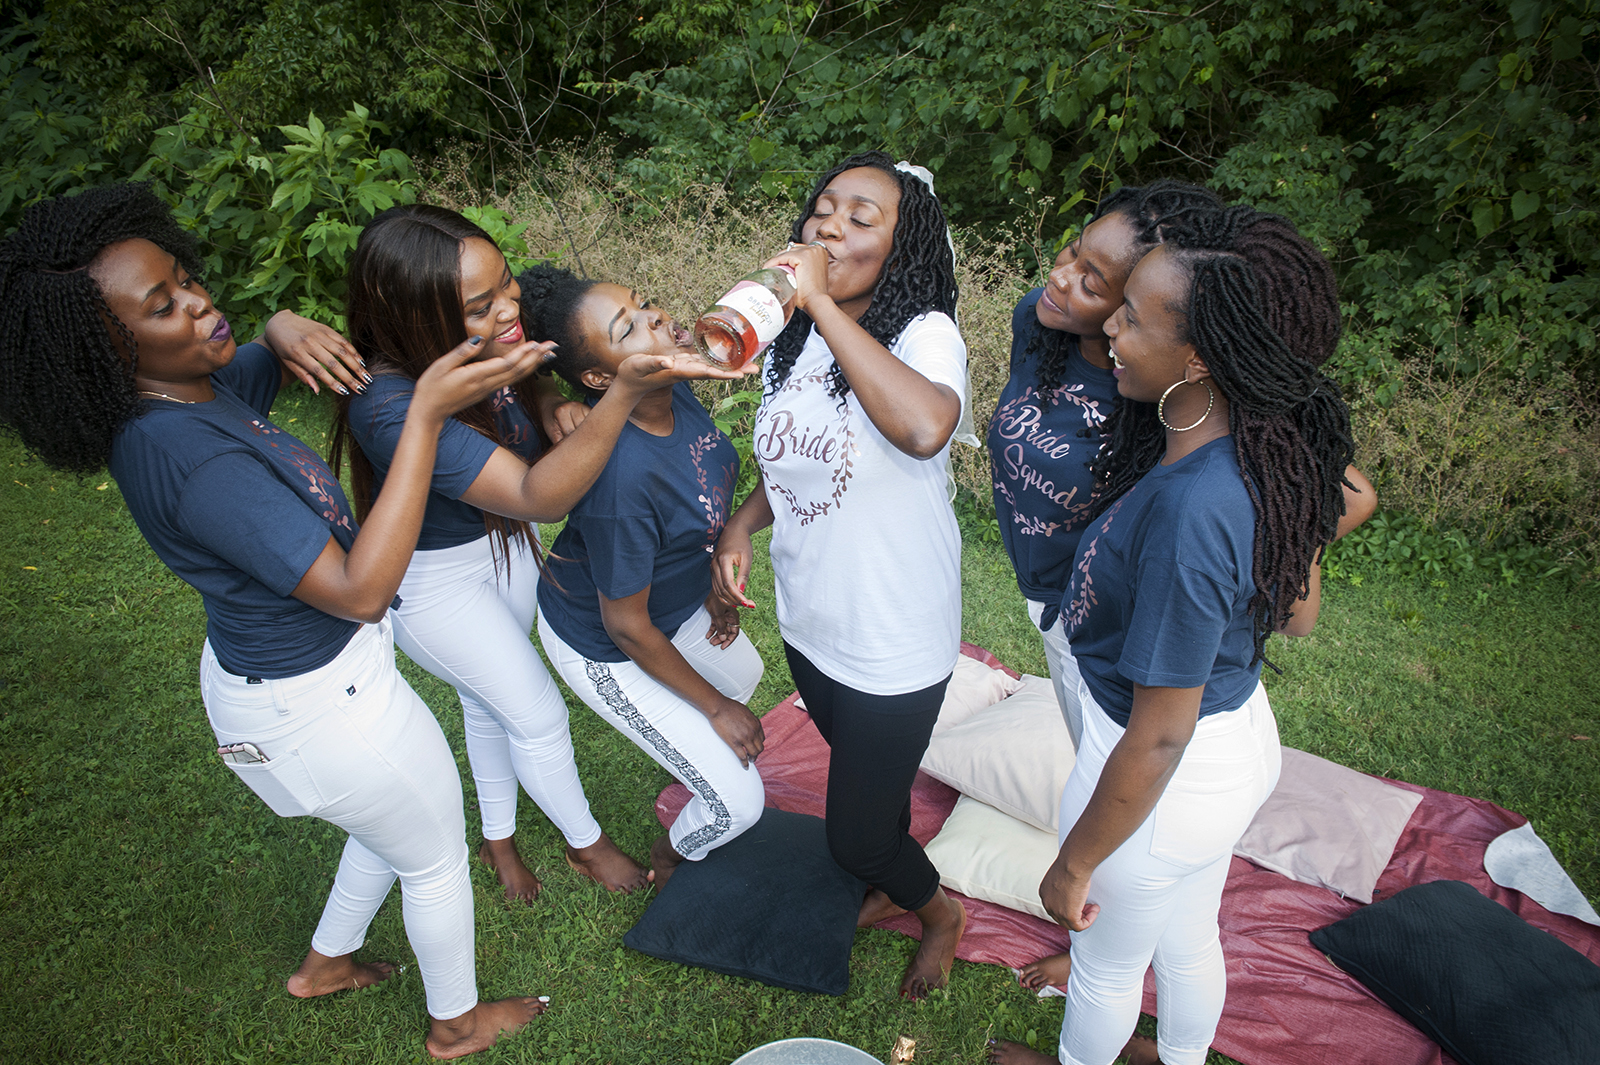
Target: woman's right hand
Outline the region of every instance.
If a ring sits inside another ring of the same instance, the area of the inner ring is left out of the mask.
[[[618,368],[612,387],[622,386],[640,396],[648,392],[683,381],[700,380],[736,380],[759,371],[759,365],[749,364],[737,370],[711,365],[692,352],[681,352],[674,355],[648,354],[633,355],[622,361]]]
[[[748,768],[761,752],[764,746],[764,733],[759,719],[743,704],[722,696],[713,709],[705,712],[713,728],[739,758],[742,766]]]
[[[554,347],[553,342],[529,342],[518,345],[500,356],[473,361],[484,341],[481,337],[473,337],[436,359],[418,379],[410,409],[414,413],[436,418],[439,422],[526,376],[548,360]]]
[[[729,524],[721,534],[711,562],[712,574],[712,595],[730,608],[737,607],[753,608],[757,605],[744,595],[754,555],[752,537]]]

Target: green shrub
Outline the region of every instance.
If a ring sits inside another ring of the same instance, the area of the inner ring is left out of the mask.
[[[200,111],[192,111],[180,123],[157,131],[150,158],[134,177],[153,180],[157,191],[172,205],[179,222],[200,237],[208,268],[207,284],[240,320],[259,327],[276,310],[287,308],[342,329],[346,260],[366,222],[384,208],[416,200],[416,176],[408,156],[394,148],[378,149],[372,139],[385,131],[359,103],[330,127],[312,114],[304,126],[279,126],[286,142],[280,151],[264,148],[261,141]]]

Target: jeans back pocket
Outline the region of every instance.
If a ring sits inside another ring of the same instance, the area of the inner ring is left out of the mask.
[[[312,816],[324,806],[324,801],[297,749],[292,749],[268,761],[249,763],[225,763],[239,778],[280,817]]]

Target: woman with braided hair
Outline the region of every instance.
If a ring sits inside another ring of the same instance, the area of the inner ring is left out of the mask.
[[[959,532],[946,491],[946,456],[966,404],[966,349],[954,321],[958,291],[945,220],[926,171],[874,151],[847,158],[818,181],[792,231],[794,245],[767,263],[796,272],[796,311],[772,347],[753,438],[762,482],[729,522],[714,559],[716,593],[730,605],[754,606],[743,592],[753,558],[751,534],[772,524],[771,556],[776,580],[778,618],[791,671],[808,713],[831,748],[825,827],[833,858],[871,887],[858,920],[863,926],[910,909],[923,921],[922,941],[900,984],[900,994],[914,999],[947,982],[966,912],[940,888],[938,873],[910,833],[910,790],[960,650]]]
[[[1200,186],[1161,180],[1146,187],[1124,186],[1104,197],[1080,235],[1061,250],[1044,286],[1027,293],[1014,310],[1009,378],[990,423],[987,438],[993,477],[993,501],[1002,539],[1033,622],[1040,630],[1051,678],[1074,747],[1081,733],[1081,709],[1076,700],[1077,673],[1058,607],[1068,584],[1079,539],[1092,506],[1093,480],[1089,467],[1100,446],[1100,426],[1110,414],[1116,392],[1104,323],[1121,304],[1127,277],[1142,256],[1160,242],[1160,226],[1187,211],[1221,207],[1220,198]],[[1034,988],[1066,979],[1035,964],[1023,972],[1023,984]]]
[[[1238,207],[1187,214],[1163,227],[1164,244],[1143,257],[1128,279],[1123,306],[1105,323],[1120,393],[1095,470],[1097,497],[1063,608],[1079,667],[1084,730],[1076,763],[1061,799],[1061,851],[1039,888],[1047,910],[1074,933],[1059,1061],[1068,1065],[1108,1065],[1122,1052],[1139,1065],[1202,1065],[1222,1011],[1226,980],[1216,916],[1233,846],[1276,783],[1280,762],[1276,725],[1259,677],[1271,633],[1308,633],[1318,613],[1316,561],[1344,515],[1344,472],[1353,453],[1349,417],[1336,385],[1319,371],[1339,333],[1339,307],[1332,269],[1324,257],[1283,218]],[[1139,1013],[1144,972],[1154,961],[1160,1004],[1159,1039],[1128,1041]],[[1052,1060],[1016,1043],[995,1041],[990,1060],[1011,1065]]]
[[[438,723],[396,670],[387,612],[417,540],[440,430],[449,417],[531,372],[544,354],[535,344],[518,345],[476,362],[480,344],[459,343],[420,379],[386,487],[358,531],[337,479],[312,451],[268,420],[271,405],[288,373],[269,329],[265,341],[237,346],[228,322],[199,283],[196,245],[145,186],[123,184],[33,205],[0,250],[0,418],[49,464],[82,473],[109,464],[134,520],[159,558],[201,594],[208,620],[199,679],[221,760],[280,816],[316,816],[350,833],[311,951],[288,983],[290,994],[307,998],[388,979],[393,965],[353,960],[378,906],[397,878],[402,882],[407,934],[415,951],[432,1019],[425,1047],[437,1058],[459,1057],[492,1045],[545,1009],[537,998],[479,1002],[475,979],[473,912],[459,777]],[[317,349],[334,362],[356,357],[336,339]],[[338,389],[363,383],[332,372],[322,379]]]
[[[547,378],[503,390],[445,423],[422,530],[392,615],[398,645],[418,664],[456,689],[462,706],[468,758],[478,793],[483,839],[478,858],[496,871],[508,899],[534,900],[542,885],[518,852],[515,834],[519,782],[562,834],[569,866],[615,892],[643,889],[647,871],[613,842],[593,817],[577,772],[566,704],[529,638],[537,610],[539,547],[533,523],[560,521],[601,475],[637,404],[656,390],[690,378],[738,376],[714,369],[688,354],[651,351],[620,365],[615,389],[591,410],[565,399]],[[399,444],[415,384],[442,353],[467,337],[479,336],[490,354],[522,344],[528,335],[549,343],[560,339],[524,323],[519,285],[490,236],[457,212],[433,205],[406,205],[383,211],[364,230],[351,261],[349,330],[376,375],[365,394],[337,398],[333,452],[334,469],[349,455],[358,515],[381,486]],[[531,413],[558,446],[543,457]]]

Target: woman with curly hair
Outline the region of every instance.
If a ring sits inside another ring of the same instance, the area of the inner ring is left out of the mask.
[[[752,826],[761,816],[766,792],[753,762],[763,747],[762,727],[747,705],[765,670],[760,655],[740,627],[737,610],[712,596],[709,559],[728,516],[739,468],[739,455],[686,384],[665,383],[637,401],[601,475],[576,505],[552,548],[539,589],[540,643],[565,681],[587,705],[689,789],[692,797],[650,851],[651,878],[662,889],[683,860],[698,861]],[[547,265],[521,275],[523,318],[531,330],[556,340],[558,353],[552,368],[599,407],[608,403],[629,363],[645,354],[694,360],[690,333],[646,300],[622,285],[591,282]]]
[[[1059,1061],[1068,1065],[1108,1065],[1122,1052],[1139,1064],[1202,1065],[1221,1014],[1227,982],[1216,917],[1233,847],[1276,782],[1281,762],[1275,721],[1259,678],[1271,633],[1309,633],[1320,605],[1316,562],[1345,515],[1344,476],[1353,451],[1349,417],[1336,385],[1319,370],[1339,337],[1340,313],[1333,272],[1326,259],[1282,217],[1236,207],[1173,218],[1161,230],[1165,242],[1142,259],[1127,281],[1123,304],[1106,323],[1119,394],[1095,468],[1096,501],[1062,608],[1079,668],[1084,735],[1060,805],[1061,852],[1039,887],[1046,909],[1074,933]],[[1140,1007],[1144,973],[1153,960],[1160,1003],[1159,1039],[1129,1041]],[[1019,1044],[995,1041],[990,1060],[1012,1065],[1053,1060]]]
[[[947,451],[966,404],[966,348],[954,321],[958,292],[945,220],[926,171],[870,151],[848,158],[821,177],[793,228],[791,248],[768,262],[795,271],[795,312],[771,349],[754,435],[762,482],[729,522],[715,556],[716,588],[724,602],[750,607],[743,588],[753,560],[752,533],[772,524],[771,557],[776,580],[777,612],[788,661],[805,707],[831,749],[826,808],[827,838],[836,862],[871,886],[858,921],[864,926],[905,910],[915,911],[923,926],[922,943],[899,984],[902,996],[915,998],[946,984],[967,915],[941,888],[937,871],[910,833],[910,791],[960,650],[960,535],[946,490]]]
[[[541,884],[524,862],[514,841],[519,782],[564,836],[566,861],[574,870],[614,891],[632,892],[646,883],[645,869],[619,849],[592,816],[577,770],[565,703],[529,638],[537,609],[539,549],[534,522],[559,522],[600,476],[635,407],[647,396],[688,378],[739,376],[713,369],[689,354],[650,350],[618,366],[615,387],[592,409],[565,400],[552,385],[524,380],[455,415],[444,427],[421,534],[392,614],[398,645],[423,668],[456,688],[463,711],[468,758],[477,788],[484,840],[478,857],[496,870],[507,897],[532,901]],[[382,486],[402,435],[415,385],[441,355],[468,337],[479,337],[490,355],[524,343],[525,336],[555,337],[524,325],[518,283],[489,234],[453,210],[427,204],[385,210],[364,230],[351,261],[348,329],[376,376],[365,394],[338,397],[332,458],[335,470],[348,453],[358,515]],[[558,447],[543,456],[530,413],[536,411]]]
[[[458,1057],[488,1047],[545,1009],[537,998],[479,1002],[475,978],[473,912],[459,777],[438,723],[396,670],[387,613],[418,537],[439,433],[447,418],[531,372],[545,353],[528,343],[475,362],[481,343],[460,343],[420,380],[386,489],[358,531],[338,481],[315,453],[269,420],[270,407],[287,375],[271,340],[237,346],[228,322],[196,279],[200,266],[195,243],[144,185],[115,185],[32,206],[0,249],[0,418],[49,464],[82,473],[109,464],[134,520],[158,557],[201,594],[208,618],[200,687],[222,760],[280,816],[316,816],[350,833],[312,948],[287,986],[293,996],[310,997],[388,979],[392,965],[353,959],[376,909],[397,878],[402,882],[407,933],[416,954],[432,1020],[425,1047],[436,1057]]]

